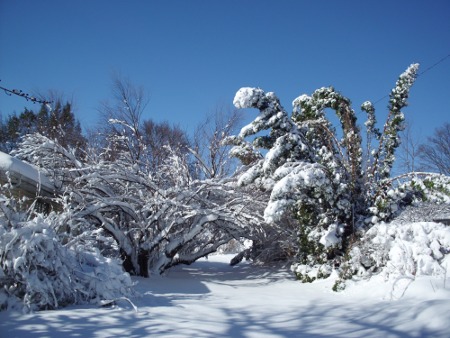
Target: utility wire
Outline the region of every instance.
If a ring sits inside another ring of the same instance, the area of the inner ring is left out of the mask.
[[[15,95],[22,97],[28,101],[30,101],[34,103],[47,104],[49,104],[53,102],[51,101],[41,100],[29,95],[21,90],[15,89],[9,89],[2,86],[0,86],[0,89],[4,91],[6,95],[11,96],[14,94]]]
[[[448,54],[435,63],[424,70],[418,74],[417,73],[417,78],[418,78],[429,71],[437,66],[443,62],[448,58],[450,58],[450,54]],[[375,105],[389,96],[389,94],[387,94],[379,99],[372,104]]]
[[[448,58],[450,57],[450,54],[447,55],[441,59],[431,66],[427,68],[423,71],[421,72],[417,75],[418,77],[422,75],[438,65],[444,61]]]

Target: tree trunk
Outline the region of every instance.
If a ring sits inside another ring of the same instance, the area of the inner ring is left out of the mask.
[[[122,260],[123,260],[122,265],[125,271],[129,273],[131,275],[136,275],[136,271],[130,255],[128,255],[121,247],[120,252],[121,256]]]
[[[140,276],[148,278],[149,276],[149,250],[144,250],[140,249],[138,255],[139,275]]]

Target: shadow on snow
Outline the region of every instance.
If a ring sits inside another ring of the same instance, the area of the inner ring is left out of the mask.
[[[293,276],[285,269],[265,268],[245,263],[232,267],[226,263],[209,261],[201,261],[189,266],[175,267],[166,276],[147,279],[137,278],[137,289],[143,296],[132,301],[139,307],[139,312],[134,312],[130,304],[120,300],[115,307],[107,308],[82,307],[78,306],[56,311],[46,311],[29,314],[6,313],[0,314],[0,337],[47,337],[191,337],[316,337],[423,337],[427,336],[446,337],[448,332],[423,328],[408,331],[409,325],[419,318],[421,314],[431,306],[440,306],[439,301],[425,301],[418,304],[412,303],[407,315],[401,313],[406,307],[395,302],[379,302],[374,309],[373,304],[358,304],[347,302],[329,301],[319,298],[317,302],[312,301],[304,302],[295,307],[287,307],[285,311],[275,311],[284,307],[279,305],[273,311],[270,304],[260,310],[265,295],[261,293],[260,300],[253,306],[248,300],[239,307],[239,299],[228,303],[221,298],[227,297],[226,292],[216,296],[213,289],[216,287],[233,289],[275,284]]]

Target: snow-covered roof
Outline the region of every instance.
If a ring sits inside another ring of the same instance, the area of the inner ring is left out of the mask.
[[[8,171],[13,177],[28,184],[32,184],[42,190],[48,193],[52,193],[55,189],[55,188],[51,181],[36,167],[32,165],[22,161],[6,153],[0,152],[0,175]]]

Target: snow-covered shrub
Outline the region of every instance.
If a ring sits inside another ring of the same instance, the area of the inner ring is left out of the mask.
[[[368,230],[357,244],[353,246],[349,253],[350,260],[345,262],[339,278],[336,282],[335,287],[336,291],[345,288],[346,281],[356,275],[360,277],[369,277],[375,274],[380,274],[387,280],[394,280],[400,277],[414,278],[418,276],[445,276],[450,265],[450,228],[444,224],[432,222],[394,222],[388,223],[380,222]]]
[[[382,220],[391,219],[398,216],[403,213],[405,208],[410,205],[414,205],[426,203],[429,205],[436,205],[437,209],[441,205],[450,204],[450,177],[438,174],[430,173],[413,172],[388,180],[383,180],[384,186],[380,184],[383,188],[378,191],[373,201],[373,205],[369,208],[370,216],[364,222],[368,224],[375,224]],[[427,206],[426,210],[430,209]]]
[[[383,273],[388,276],[393,275],[396,277],[400,275],[414,276],[427,275],[445,275],[446,265],[445,259],[450,252],[450,228],[442,224],[433,222],[399,223],[394,222],[388,223],[380,222],[367,231],[362,240],[363,244],[366,241],[370,243],[371,248],[361,251],[358,246],[355,246],[350,253],[353,262],[363,261],[367,265],[369,260],[373,262],[372,267],[383,267]],[[365,267],[361,263],[361,268]]]
[[[262,205],[257,195],[237,188],[234,179],[221,179],[197,180],[192,177],[188,154],[175,152],[171,147],[167,147],[167,156],[155,172],[149,164],[140,138],[129,140],[135,133],[128,135],[110,135],[106,146],[94,154],[86,153],[83,159],[76,158],[71,152],[52,141],[37,135],[28,135],[15,154],[38,164],[47,163],[50,171],[59,173],[51,177],[61,177],[62,191],[61,232],[66,242],[87,244],[91,243],[96,247],[100,247],[97,241],[100,237],[102,251],[121,259],[125,270],[132,274],[148,276],[152,273],[161,273],[177,264],[188,264],[217,250],[217,248],[233,239],[244,237],[251,238],[260,225]],[[112,121],[122,128],[133,128],[124,122]],[[128,150],[133,145],[140,149]]]
[[[264,213],[264,219],[275,227],[282,228],[282,217],[288,212],[298,220],[298,231],[293,239],[298,241],[297,263],[292,267],[300,279],[309,280],[329,274],[331,268],[339,267],[345,260],[345,255],[361,230],[365,229],[369,223],[392,219],[401,206],[411,203],[421,193],[412,186],[397,187],[398,193],[393,191],[393,183],[390,174],[395,159],[394,154],[400,143],[399,132],[404,128],[404,117],[401,109],[406,106],[410,89],[417,75],[418,65],[413,63],[399,78],[390,94],[388,118],[381,133],[376,127],[375,109],[370,102],[363,103],[361,109],[367,113],[368,119],[365,125],[367,129],[366,145],[367,153],[363,156],[363,140],[351,102],[331,87],[318,89],[311,95],[301,95],[293,101],[293,111],[290,117],[273,92],[267,93],[258,88],[242,88],[236,94],[234,103],[237,108],[256,108],[260,112],[253,122],[243,128],[238,135],[228,138],[228,143],[234,146],[229,154],[241,159],[247,169],[240,177],[239,184],[270,192],[270,198]],[[330,119],[325,115],[330,111],[334,111],[339,121],[341,132],[337,132]],[[251,142],[245,139],[256,136]],[[261,148],[267,151],[258,153]],[[402,189],[412,193],[403,193]],[[372,145],[377,140],[378,146]]]
[[[30,219],[20,217],[0,217],[0,308],[21,309],[28,311],[59,308],[70,304],[97,303],[102,300],[108,300],[113,299],[131,294],[132,283],[129,275],[123,271],[119,262],[103,257],[98,250],[84,246],[77,246],[63,245],[54,229],[56,223],[62,221],[55,213],[48,216],[38,215]],[[3,201],[2,210],[7,209]],[[15,214],[13,210],[8,215]]]

